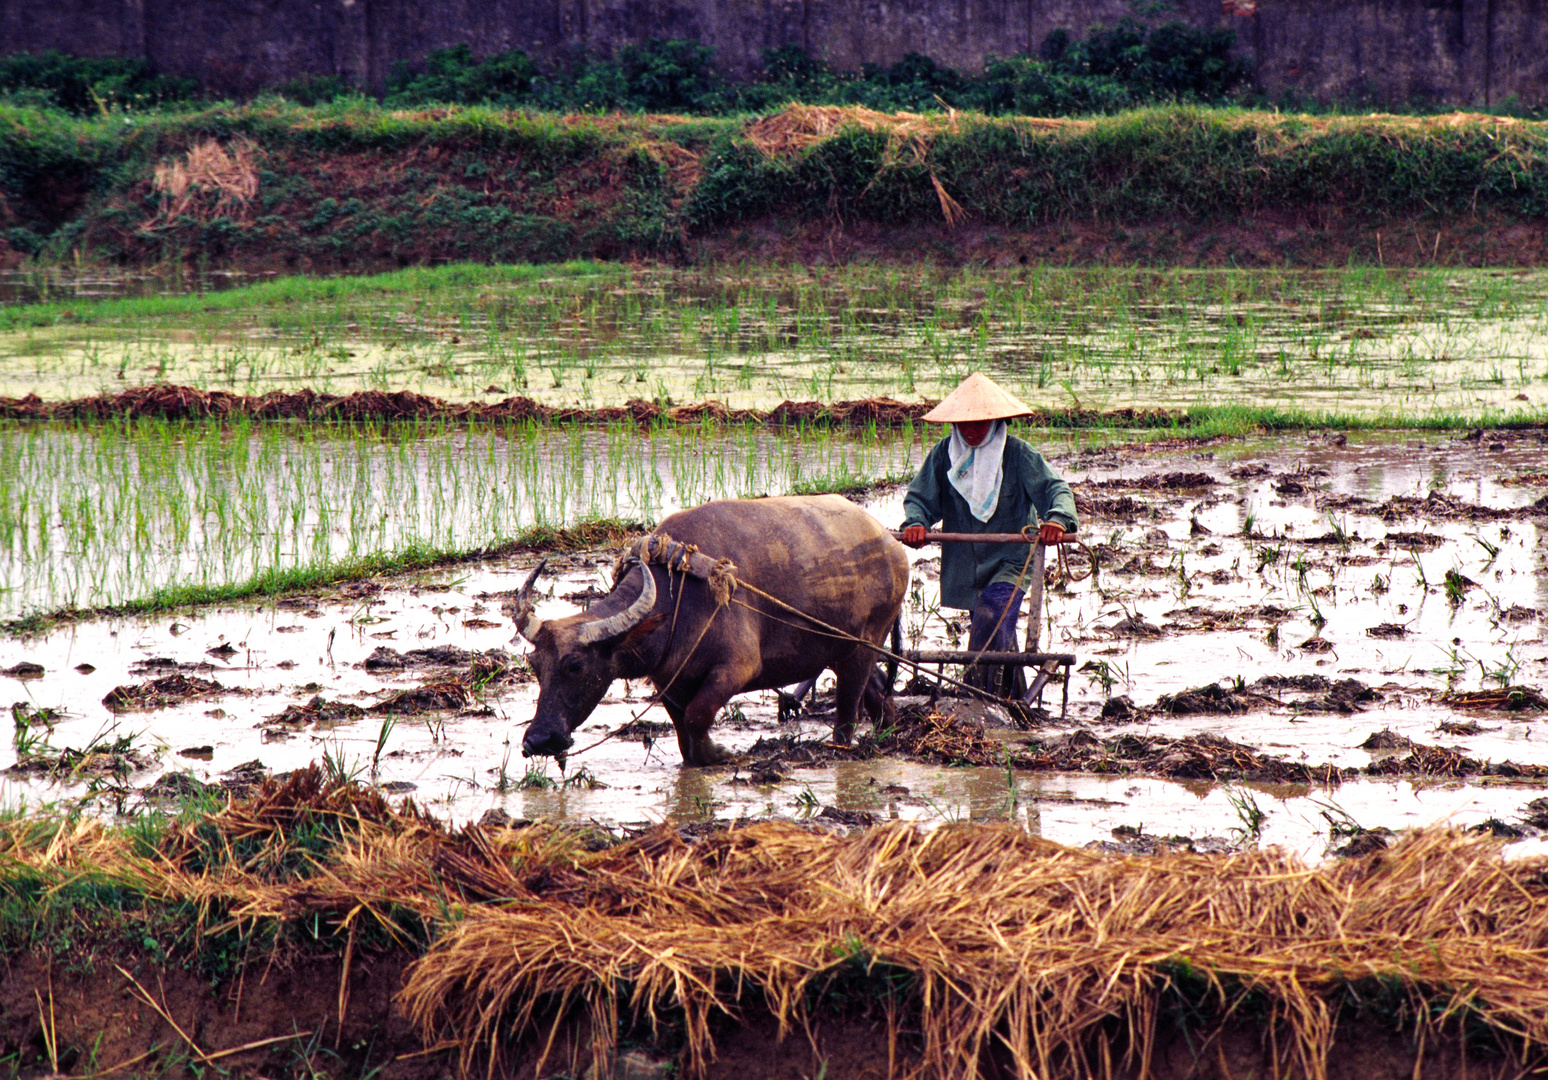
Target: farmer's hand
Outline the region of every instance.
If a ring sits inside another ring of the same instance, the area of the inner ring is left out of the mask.
[[[905,527],[902,534],[902,542],[908,546],[915,548],[923,546],[926,542],[928,530],[925,526],[916,524]]]
[[[1061,525],[1053,521],[1044,521],[1039,528],[1039,540],[1046,545],[1056,545],[1062,542],[1065,532]]]

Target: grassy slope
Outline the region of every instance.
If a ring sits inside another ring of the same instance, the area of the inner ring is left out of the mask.
[[[399,113],[359,104],[310,109],[272,102],[187,112],[81,120],[30,110],[0,107],[0,236],[56,256],[81,247],[99,256],[139,264],[172,258],[315,267],[380,266],[450,260],[540,261],[584,257],[682,257],[755,224],[887,232],[941,223],[941,255],[972,256],[974,229],[1057,235],[1075,261],[1337,261],[1352,254],[1376,261],[1536,261],[1535,245],[1499,244],[1503,229],[1524,224],[1533,231],[1548,213],[1548,125],[1485,116],[1317,118],[1194,108],[1152,109],[1092,120],[1052,121],[965,115],[889,118],[864,111],[795,107],[766,118],[699,119],[509,113],[474,106]],[[223,201],[208,183],[175,200],[154,191],[153,172],[211,138],[231,150],[249,141],[257,195]],[[1182,222],[1170,251],[1132,231]],[[1175,239],[1223,232],[1227,239],[1196,251]],[[1234,242],[1228,232],[1243,225],[1259,234],[1256,245]],[[1329,246],[1325,237],[1352,229],[1359,239]],[[1389,232],[1385,248],[1370,244],[1370,229]],[[1269,224],[1282,235],[1261,243]]]

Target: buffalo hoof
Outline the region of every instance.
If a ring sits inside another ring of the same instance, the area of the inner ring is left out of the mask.
[[[702,766],[719,765],[727,763],[734,757],[733,753],[708,738],[704,738],[695,746],[691,760],[685,760],[685,765]]]

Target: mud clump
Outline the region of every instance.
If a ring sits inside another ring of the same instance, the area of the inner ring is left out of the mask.
[[[1102,719],[1115,723],[1122,723],[1142,719],[1147,715],[1147,711],[1136,707],[1130,698],[1124,694],[1107,699],[1104,703],[1100,713]]]
[[[1548,795],[1532,799],[1526,804],[1521,819],[1525,824],[1537,829],[1548,830]]]
[[[653,721],[641,718],[626,723],[612,733],[612,738],[623,741],[638,742],[648,745],[674,734],[676,728],[668,721]]]
[[[1364,771],[1370,775],[1383,776],[1413,775],[1451,777],[1456,778],[1482,774],[1485,769],[1485,763],[1465,755],[1459,750],[1443,747],[1413,743],[1411,753],[1406,757],[1393,756],[1371,764]]]
[[[129,668],[130,675],[150,675],[169,674],[174,672],[191,673],[205,673],[220,670],[217,666],[206,661],[198,661],[190,663],[177,661],[169,657],[150,657],[132,662]]]
[[[426,684],[409,690],[397,692],[365,710],[375,714],[409,715],[432,711],[459,709],[471,703],[471,696],[466,686],[454,679]]]
[[[436,666],[450,667],[470,664],[478,654],[453,646],[437,646],[401,653],[387,646],[378,646],[361,664],[367,670],[404,670],[412,668]]]
[[[1368,636],[1379,639],[1400,639],[1406,637],[1410,632],[1406,626],[1389,622],[1385,622],[1369,628],[1365,631]]]
[[[1078,509],[1083,516],[1131,521],[1156,517],[1154,508],[1149,504],[1130,495],[1122,495],[1112,498],[1092,498],[1077,494],[1076,499]]]
[[[1508,711],[1539,711],[1548,710],[1548,697],[1534,687],[1516,685],[1493,690],[1445,694],[1439,699],[1442,703],[1458,709],[1473,710],[1486,709]]]
[[[1226,688],[1217,682],[1169,695],[1163,695],[1157,699],[1154,707],[1158,711],[1174,715],[1231,715],[1245,713],[1277,704],[1276,700],[1242,687]]]
[[[1132,490],[1157,491],[1195,490],[1214,486],[1219,482],[1207,473],[1175,471],[1166,473],[1150,474],[1135,478],[1121,478],[1086,482],[1081,486],[1095,490]]]
[[[1370,735],[1358,745],[1360,749],[1373,750],[1397,750],[1408,749],[1414,746],[1414,741],[1387,728]]]
[[[134,773],[150,768],[156,764],[156,758],[135,745],[135,736],[125,735],[111,741],[96,742],[83,749],[69,748],[58,750],[45,746],[23,756],[5,772],[19,776],[40,776],[59,781],[103,778],[121,781]]]
[[[1406,550],[1428,551],[1441,546],[1446,540],[1443,536],[1433,533],[1409,531],[1388,531],[1382,542]],[[1378,551],[1382,546],[1378,545]]]
[[[0,670],[0,674],[23,680],[41,678],[45,673],[45,669],[42,665],[29,661],[22,661],[8,668]]]
[[[141,709],[161,708],[197,697],[210,697],[233,692],[214,680],[177,673],[158,678],[133,686],[117,686],[103,697],[102,704],[113,712]]]
[[[1347,843],[1333,849],[1333,854],[1341,858],[1355,858],[1386,850],[1397,836],[1393,831],[1383,826],[1370,829],[1360,829],[1352,834]]]
[[[1079,761],[1086,772],[1144,772],[1173,779],[1236,780],[1300,783],[1339,783],[1343,772],[1332,765],[1312,766],[1261,754],[1254,748],[1210,733],[1178,739],[1156,736],[1125,735],[1100,744],[1100,748],[1083,748],[1072,752],[1071,759],[1057,767],[1071,769]]]
[[[1520,510],[1495,508],[1467,502],[1439,491],[1432,491],[1425,497],[1398,495],[1391,497],[1374,511],[1384,521],[1389,522],[1414,518],[1423,518],[1427,520],[1497,520],[1528,516],[1535,512],[1534,508],[1527,507]]]
[[[1456,736],[1474,736],[1492,730],[1498,730],[1498,728],[1487,729],[1476,722],[1470,721],[1444,721],[1437,725],[1437,730],[1441,733]]]
[[[304,705],[290,705],[280,714],[271,718],[274,722],[298,728],[319,721],[338,721],[358,718],[364,715],[364,710],[357,706],[341,702],[330,702],[315,694],[312,699]]]
[[[1360,711],[1368,704],[1383,700],[1383,694],[1354,678],[1331,680],[1323,676],[1311,674],[1292,676],[1265,676],[1252,684],[1261,690],[1273,692],[1292,689],[1311,692],[1317,696],[1295,699],[1284,703],[1301,712],[1336,713],[1347,714]]]
[[[1115,637],[1158,638],[1164,635],[1164,630],[1145,621],[1143,617],[1137,614],[1133,614],[1105,628],[1098,628]]]
[[[155,805],[165,803],[178,804],[213,790],[221,790],[218,785],[207,784],[188,772],[167,772],[140,793],[142,798],[147,804]]]

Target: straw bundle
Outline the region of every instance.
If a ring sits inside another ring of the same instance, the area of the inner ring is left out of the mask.
[[[1160,1017],[1181,1002],[1203,1055],[1235,1015],[1261,1021],[1277,1073],[1323,1079],[1341,1014],[1360,997],[1380,999],[1414,1026],[1421,1052],[1448,1034],[1487,1032],[1522,1065],[1540,1064],[1548,1044],[1548,859],[1502,861],[1498,840],[1443,831],[1414,834],[1390,850],[1312,869],[1279,852],[1115,858],[1061,847],[1003,826],[947,826],[927,835],[899,822],[846,838],[812,834],[790,824],[765,823],[688,842],[668,827],[596,853],[572,830],[553,827],[448,832],[425,814],[310,768],[205,818],[172,828],[154,845],[93,823],[13,818],[0,823],[0,853],[8,877],[27,875],[53,883],[106,878],[200,911],[200,929],[296,921],[331,926],[345,942],[341,1004],[360,927],[373,923],[387,940],[424,952],[408,973],[399,1000],[427,1043],[458,1042],[463,1071],[499,1072],[518,1053],[555,1046],[564,1024],[584,1020],[595,1062],[610,1062],[621,1023],[681,1022],[686,1070],[701,1075],[715,1055],[714,1023],[767,1012],[786,1034],[814,1035],[828,986],[856,978],[889,1024],[888,1073],[893,1076],[1145,1076],[1164,1032]]]
[[[244,206],[258,193],[258,174],[254,159],[256,148],[250,141],[238,137],[224,147],[214,139],[207,139],[191,148],[185,155],[158,163],[154,168],[152,187],[163,196],[160,218],[167,221],[186,215],[202,218],[224,215]]]
[[[897,824],[845,839],[811,835],[791,826],[765,823],[688,845],[660,833],[601,856],[564,883],[565,900],[476,909],[447,933],[413,969],[401,999],[425,1036],[460,1040],[465,1070],[485,1056],[492,1076],[512,1039],[531,1033],[551,1043],[567,1010],[582,1009],[604,1061],[623,1006],[653,1024],[663,1012],[680,1013],[686,1029],[688,1068],[697,1075],[712,1058],[711,1017],[765,1006],[788,1032],[808,1024],[811,993],[851,961],[912,976],[908,1000],[887,1002],[893,1051],[906,1025],[919,1033],[914,1075],[974,1078],[993,1054],[1015,1076],[1113,1075],[1119,1067],[1145,1075],[1155,1042],[1159,1002],[1180,969],[1199,973],[1223,1015],[1250,992],[1268,1001],[1279,1066],[1305,1077],[1325,1077],[1341,995],[1350,987],[1380,979],[1414,998],[1416,1022],[1431,1030],[1479,1016],[1498,1030],[1539,1048],[1548,1037],[1548,990],[1540,976],[1548,951],[1548,908],[1542,867],[1505,866],[1491,841],[1422,833],[1387,854],[1314,871],[1276,853],[1115,859],[1057,847],[1005,827],[948,827],[927,835]],[[889,1073],[902,1076],[906,1064],[890,1054]]]
[[[926,169],[947,224],[954,226],[967,219],[967,212],[945,189],[929,160],[929,152],[935,137],[943,132],[958,133],[959,125],[956,110],[948,110],[947,119],[943,120],[908,112],[884,113],[857,106],[817,106],[792,104],[779,113],[750,122],[744,129],[744,135],[760,153],[771,160],[792,158],[849,126],[886,134],[887,144],[878,173],[901,166],[916,166]]]

